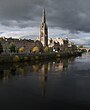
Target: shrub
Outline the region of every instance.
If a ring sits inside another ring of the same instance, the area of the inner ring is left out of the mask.
[[[32,52],[37,53],[39,53],[39,46],[38,48],[37,46],[33,48],[32,51]]]
[[[49,47],[47,45],[44,49],[45,54],[46,53],[49,53]]]
[[[25,56],[24,59],[24,61],[28,61],[29,57],[28,59],[28,56]]]
[[[20,61],[20,57],[17,55],[15,55],[13,59],[14,62],[16,62]]]
[[[15,50],[16,47],[12,42],[9,47],[11,53],[12,52],[16,52],[16,48]]]
[[[60,54],[57,54],[56,57],[60,57]]]
[[[24,52],[25,50],[24,46],[23,48],[22,46],[19,50],[19,52]]]
[[[1,43],[0,44],[0,55],[3,51],[3,47]]]

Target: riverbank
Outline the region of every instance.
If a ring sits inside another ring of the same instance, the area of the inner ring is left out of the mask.
[[[66,52],[56,52],[58,53],[53,52],[51,53],[35,53],[25,54],[27,53],[19,54],[4,54],[0,55],[0,63],[7,62],[17,62],[32,61],[37,61],[50,60],[58,58],[65,58],[73,56],[74,57],[80,56],[83,54],[80,52],[74,52],[70,53]]]

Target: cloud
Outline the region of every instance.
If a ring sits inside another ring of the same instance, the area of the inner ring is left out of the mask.
[[[89,44],[87,40],[88,39],[89,39],[90,31],[90,0],[0,0],[0,35],[17,36],[19,35],[14,33],[21,33],[20,34],[25,36],[25,35],[29,37],[29,36],[38,36],[39,34],[39,29],[41,21],[42,11],[43,7],[47,8],[46,9],[47,22],[49,29],[49,36],[52,37],[64,37],[64,38],[68,36],[69,39],[77,43],[77,42],[80,43],[86,42],[84,43]],[[83,39],[86,37],[87,39]],[[33,29],[33,30],[31,29],[32,27]],[[26,31],[26,33],[23,32]],[[38,28],[37,30],[35,29]],[[87,35],[85,34],[88,33]],[[8,35],[7,33],[8,31]],[[32,34],[33,31],[33,35]],[[12,33],[14,34],[11,34]]]
[[[8,1],[4,0],[0,0],[0,21],[2,25],[11,26],[12,26],[12,22],[13,23],[12,21],[15,21],[18,23],[15,25],[22,27],[23,22],[27,22],[27,25],[25,26],[28,26],[28,22],[33,21],[31,22],[36,21],[38,22],[38,16],[40,19],[41,15],[41,11],[43,8],[42,9],[43,5],[43,4],[47,4],[47,2],[46,2],[47,0],[41,1],[43,0],[32,0],[34,1],[30,0],[6,0]],[[35,22],[34,25],[36,25]]]
[[[13,25],[11,24],[21,27],[27,27],[29,22],[29,27],[30,25],[30,21],[35,22],[33,25],[37,26],[39,21],[40,23],[41,12],[44,6],[46,9],[47,13],[47,17],[49,25],[49,26],[58,27],[71,30],[72,31],[79,31],[90,32],[90,0],[42,0],[23,0],[7,0],[7,3],[6,0],[0,0],[0,21],[2,25],[11,26]],[[23,25],[23,23],[27,23]]]
[[[11,30],[8,30],[4,31],[6,32],[0,32],[0,36],[4,37],[4,36],[8,38],[10,37],[15,38],[22,38],[33,39],[33,40],[37,38],[38,36],[39,38],[39,28],[37,27],[26,27],[28,28],[19,29],[15,30],[17,29],[13,30],[9,29]],[[2,31],[3,31],[3,30],[2,29]],[[35,30],[36,30],[36,31],[35,32]]]
[[[51,18],[51,22],[55,25],[62,28],[71,30],[71,31],[75,30],[73,31],[79,31],[90,32],[90,10],[89,12],[90,8],[90,1],[88,0],[84,1],[86,0],[52,0],[52,10],[53,10],[49,17],[50,20]]]

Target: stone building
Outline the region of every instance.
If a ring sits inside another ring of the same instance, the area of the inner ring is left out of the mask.
[[[48,46],[53,48],[53,51],[64,51],[67,47],[68,49],[68,46],[69,42],[67,38],[66,39],[56,38],[51,38],[49,39],[48,40]]]

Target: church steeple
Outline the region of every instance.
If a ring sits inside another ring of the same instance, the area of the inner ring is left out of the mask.
[[[42,22],[42,23],[46,23],[46,18],[45,11],[45,7],[43,10]]]
[[[46,19],[45,8],[43,10],[42,20],[40,28],[40,40],[44,47],[47,46],[48,46],[48,30],[46,22]]]

